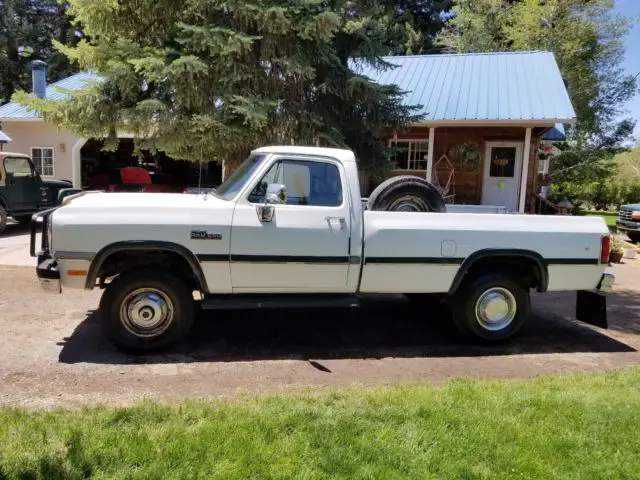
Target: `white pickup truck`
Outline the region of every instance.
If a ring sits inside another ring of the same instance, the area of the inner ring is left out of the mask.
[[[492,342],[509,338],[521,328],[530,313],[529,291],[578,291],[577,315],[581,320],[606,327],[603,291],[610,289],[613,279],[607,274],[610,234],[602,218],[469,213],[445,213],[444,203],[431,184],[417,177],[396,177],[378,186],[364,206],[361,198],[356,160],[350,150],[306,147],[279,146],[256,149],[220,187],[206,194],[120,193],[82,192],[65,198],[59,207],[34,215],[32,222],[31,253],[38,258],[37,274],[45,290],[105,288],[98,312],[106,336],[121,349],[140,352],[163,348],[181,339],[190,329],[196,306],[204,309],[290,307],[358,307],[360,293],[398,293],[418,297],[437,294],[449,300],[453,320],[460,331]],[[42,222],[41,252],[36,253],[36,224]]]

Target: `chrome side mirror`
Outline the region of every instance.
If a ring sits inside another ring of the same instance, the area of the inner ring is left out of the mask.
[[[265,203],[261,205],[257,205],[256,209],[258,217],[261,222],[271,222],[275,214],[275,205],[280,204],[286,204],[287,198],[286,187],[282,184],[272,184],[268,185],[265,197]]]
[[[265,199],[265,203],[274,205],[277,204],[286,204],[288,199],[285,185],[281,184],[269,184],[266,192]]]

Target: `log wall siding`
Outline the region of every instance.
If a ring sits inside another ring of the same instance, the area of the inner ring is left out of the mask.
[[[433,159],[434,165],[442,155],[446,154],[454,165],[454,186],[455,192],[454,203],[463,204],[480,204],[482,199],[482,187],[484,175],[484,161],[479,166],[477,172],[473,167],[460,165],[449,153],[452,147],[466,142],[479,144],[484,158],[486,141],[515,141],[524,142],[526,129],[519,127],[442,127],[435,129],[434,142],[434,154]],[[532,130],[531,151],[527,182],[526,211],[532,210],[531,195],[537,189],[537,181],[538,161],[535,148],[544,130],[539,128]],[[398,134],[388,139],[429,141],[429,127],[413,127],[409,131]],[[423,177],[427,174],[424,170],[390,170],[385,177],[387,178],[399,175],[415,175]],[[372,181],[368,184],[371,191],[381,181]],[[442,172],[439,178],[443,186],[446,180],[446,173]]]

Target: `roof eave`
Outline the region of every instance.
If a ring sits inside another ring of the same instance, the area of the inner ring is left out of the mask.
[[[22,122],[42,122],[45,120],[41,117],[0,117],[0,121],[3,122],[13,122],[17,123]]]
[[[576,118],[555,118],[551,119],[548,118],[544,119],[479,119],[445,120],[422,120],[412,123],[412,126],[441,127],[460,126],[458,127],[473,126],[507,126],[530,127],[553,127],[559,123],[566,125],[572,125],[576,123]]]

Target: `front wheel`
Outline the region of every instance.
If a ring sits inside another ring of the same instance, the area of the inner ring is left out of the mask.
[[[7,212],[1,205],[0,207],[0,234],[4,232],[6,228],[7,224],[8,217]]]
[[[450,301],[455,325],[462,334],[475,336],[486,341],[499,341],[508,339],[519,331],[530,315],[530,298],[528,290],[507,273],[493,273],[472,277],[462,285]]]
[[[156,270],[135,270],[120,275],[108,286],[100,302],[99,315],[103,330],[108,339],[122,350],[140,353],[154,351],[168,347],[182,339],[189,331],[193,322],[194,312],[194,302],[191,291],[179,278],[165,272]]]

